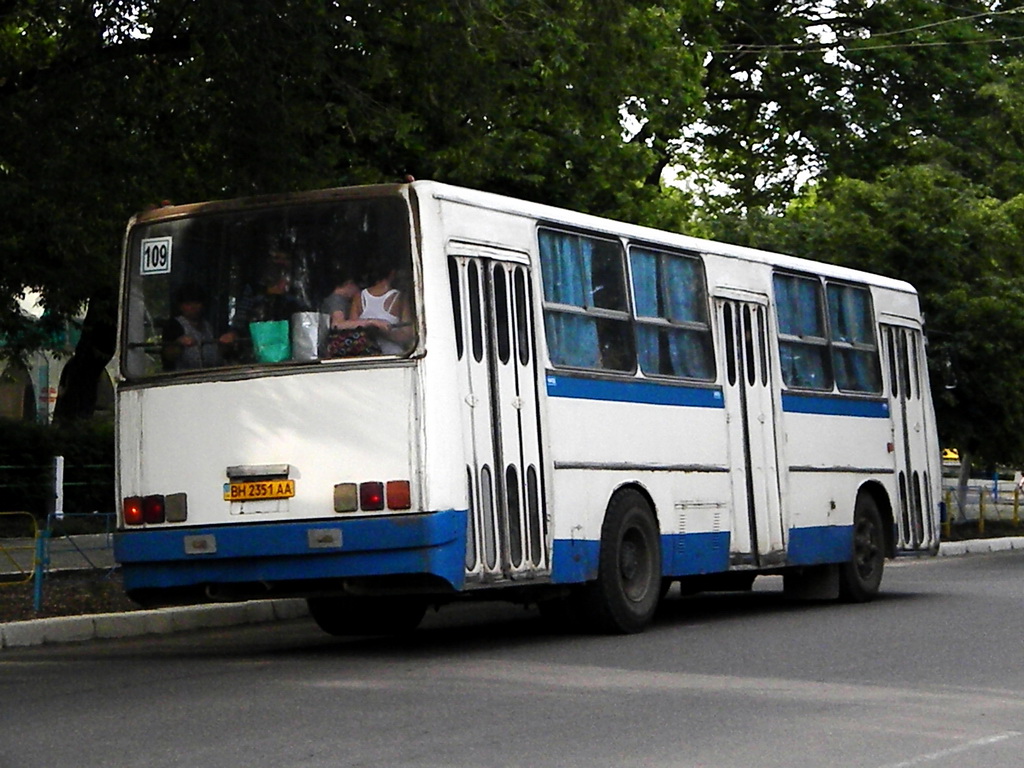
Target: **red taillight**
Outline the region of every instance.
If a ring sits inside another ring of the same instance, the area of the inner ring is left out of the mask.
[[[142,503],[142,513],[143,521],[148,524],[163,523],[165,519],[165,503],[164,496],[160,495],[150,495],[143,498]]]
[[[398,510],[410,509],[411,505],[411,494],[409,481],[398,480],[396,481],[389,481],[386,486],[386,491],[387,505],[389,509]]]
[[[123,519],[125,525],[141,525],[143,522],[143,501],[141,497],[134,496],[132,497],[126,497],[123,501]]]
[[[364,511],[375,511],[384,509],[384,484],[380,482],[365,482],[360,484],[359,488],[360,508]]]

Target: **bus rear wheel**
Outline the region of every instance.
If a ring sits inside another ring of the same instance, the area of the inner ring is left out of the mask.
[[[883,574],[885,555],[885,534],[880,513],[873,497],[866,493],[860,493],[857,499],[854,514],[852,557],[849,561],[840,565],[840,599],[849,602],[865,602],[871,600],[878,594]]]
[[[597,581],[585,585],[581,599],[586,621],[599,631],[624,634],[640,632],[649,624],[658,605],[662,589],[660,533],[653,513],[645,497],[634,489],[626,489],[615,494],[610,502],[602,528]]]
[[[395,635],[413,631],[420,623],[426,611],[427,605],[422,599],[405,597],[395,598],[316,597],[307,599],[310,615],[322,630],[334,636]]]

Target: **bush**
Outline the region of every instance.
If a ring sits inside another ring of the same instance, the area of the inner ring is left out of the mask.
[[[64,510],[69,513],[111,512],[115,509],[114,486],[114,439],[113,424],[103,420],[84,421],[64,428],[0,419],[0,511],[26,511],[32,513],[43,525],[53,506],[53,457],[64,455]]]

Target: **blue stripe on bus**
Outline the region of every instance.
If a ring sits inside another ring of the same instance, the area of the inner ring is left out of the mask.
[[[790,528],[787,555],[787,565],[809,565],[844,562],[851,559],[853,551],[853,526],[816,526],[816,527]]]
[[[684,576],[722,572],[729,570],[730,532],[706,532],[700,533],[665,535],[661,537],[662,550],[663,574],[667,576]]]
[[[124,532],[114,535],[114,556],[121,565],[126,590],[178,587],[207,583],[295,580],[397,574],[431,574],[446,580],[456,589],[463,588],[467,514],[465,510],[449,510],[425,514],[344,520],[327,519],[297,523],[262,523],[181,529],[167,528]],[[340,531],[341,546],[336,548],[310,548],[312,531]],[[208,554],[186,554],[185,538],[194,536],[212,537],[216,550]]]
[[[729,569],[730,534],[726,532],[707,532],[703,533],[661,535],[662,571],[664,576],[681,576],[723,572]],[[578,583],[596,579],[598,574],[600,543],[595,540],[555,540],[553,546],[552,569],[552,582],[557,583]]]
[[[431,574],[446,580],[455,589],[463,589],[467,513],[459,509],[433,513],[385,518],[216,526],[188,529],[141,530],[115,534],[114,548],[127,590],[181,587],[217,582],[232,583],[404,574]],[[665,576],[682,576],[729,571],[730,536],[728,532],[665,535],[661,537],[663,572]],[[853,533],[852,526],[822,526],[790,529],[787,566],[847,562],[852,553]],[[551,581],[555,583],[580,583],[597,578],[600,548],[597,540],[554,540]],[[341,530],[341,547],[334,549],[310,549],[310,530]],[[216,540],[215,553],[185,555],[185,536],[208,536]]]
[[[661,540],[663,576],[672,577],[729,572],[730,536],[728,532],[699,533],[662,535]],[[853,539],[853,526],[818,526],[790,529],[786,566],[801,566],[847,562],[852,555]],[[552,563],[552,582],[557,583],[579,583],[596,579],[598,574],[600,544],[595,540],[555,540]]]
[[[663,405],[723,408],[724,404],[721,388],[702,386],[683,386],[650,381],[596,379],[548,373],[547,378],[547,392],[550,397]]]
[[[782,406],[784,412],[826,415],[836,415],[875,418],[889,418],[889,405],[886,400],[874,399],[863,399],[839,396],[833,396],[811,395],[799,393],[786,392],[782,394]]]

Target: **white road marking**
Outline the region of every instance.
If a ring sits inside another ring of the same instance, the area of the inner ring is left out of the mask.
[[[1010,731],[967,742],[958,746],[915,757],[909,760],[884,766],[880,768],[910,768],[939,760],[975,749],[1022,736],[1021,732]]]

